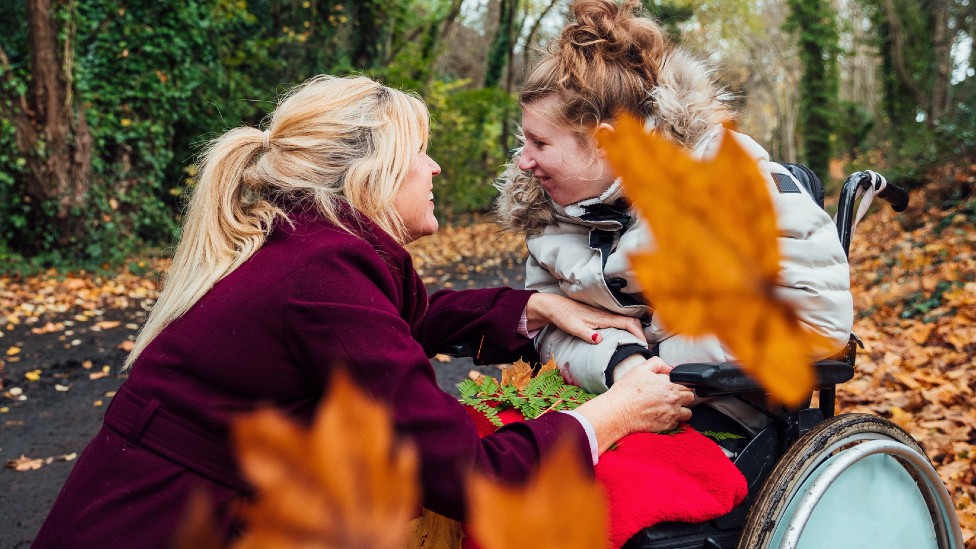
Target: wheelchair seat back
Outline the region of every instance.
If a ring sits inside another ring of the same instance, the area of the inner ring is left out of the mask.
[[[818,176],[809,168],[801,164],[789,163],[781,163],[803,186],[808,191],[810,195],[821,208],[824,208],[825,202],[824,188]]]

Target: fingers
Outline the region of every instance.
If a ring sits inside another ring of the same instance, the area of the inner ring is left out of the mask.
[[[646,344],[646,337],[639,319],[606,312],[602,312],[595,327],[600,328],[606,328],[611,327],[625,330],[633,335]]]
[[[618,319],[623,320],[624,326],[617,326],[624,329],[646,344],[647,340],[639,319],[627,317],[617,317]]]
[[[598,344],[603,341],[603,336],[592,327],[581,321],[561,321],[559,322],[554,322],[560,329],[573,336],[583,340],[593,345]]]
[[[646,337],[639,319],[620,315],[579,302],[566,297],[553,294],[534,294],[530,300],[526,310],[530,328],[534,329],[540,320],[553,324],[567,333],[592,344],[599,344],[604,337],[596,330],[603,328],[618,328],[626,331],[646,344]]]
[[[652,357],[645,362],[653,373],[668,375],[673,369],[673,367],[665,362],[659,357]]]

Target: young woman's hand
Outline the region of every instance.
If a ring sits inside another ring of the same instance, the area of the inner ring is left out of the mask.
[[[527,325],[529,331],[539,329],[548,324],[553,324],[567,333],[594,344],[599,343],[603,338],[596,330],[603,328],[618,328],[628,331],[643,342],[647,342],[641,324],[638,319],[617,314],[581,303],[561,295],[544,293],[539,292],[531,296],[526,307]]]
[[[680,422],[689,420],[692,413],[689,407],[695,399],[694,392],[689,388],[671,383],[667,374],[672,368],[658,357],[653,357],[621,376],[607,392],[580,406],[576,411],[588,419],[594,428],[601,453],[622,437],[635,432],[661,432],[676,428]]]

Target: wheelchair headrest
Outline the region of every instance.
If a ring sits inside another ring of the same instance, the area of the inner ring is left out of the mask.
[[[813,198],[818,205],[822,208],[824,207],[824,191],[822,183],[816,174],[809,168],[801,164],[789,163],[782,163],[782,165],[800,182]]]

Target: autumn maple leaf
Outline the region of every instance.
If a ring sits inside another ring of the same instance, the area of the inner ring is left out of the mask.
[[[403,548],[412,528],[409,523],[419,510],[418,456],[413,446],[397,441],[389,411],[383,405],[368,399],[341,369],[333,376],[330,390],[309,430],[300,428],[277,412],[269,409],[259,411],[235,424],[232,430],[242,471],[258,490],[256,501],[244,510],[249,532],[234,546],[239,548],[264,547],[286,547]]]
[[[605,495],[592,476],[585,473],[579,452],[569,440],[563,438],[543,461],[538,472],[523,485],[518,487],[504,486],[478,473],[473,474],[469,486],[470,530],[478,546],[487,549],[504,549],[530,547],[537,549],[589,549],[607,546],[609,538]]]
[[[755,161],[727,134],[715,158],[701,163],[664,138],[644,132],[641,124],[633,117],[622,116],[613,131],[601,130],[597,136],[630,199],[647,221],[655,240],[655,249],[631,254],[634,273],[667,329],[690,336],[714,334],[735,354],[743,369],[758,379],[777,400],[794,405],[805,399],[815,382],[810,359],[827,346],[822,337],[803,328],[789,305],[775,297],[774,291],[780,267],[776,220],[768,188]]]

